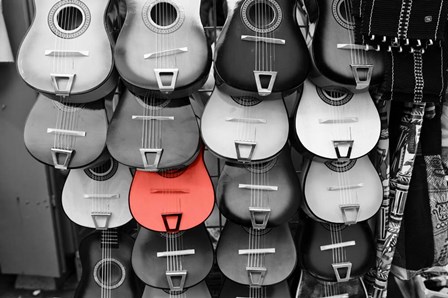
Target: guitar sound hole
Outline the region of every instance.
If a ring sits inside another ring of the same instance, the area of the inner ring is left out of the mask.
[[[159,26],[163,27],[167,27],[175,23],[178,17],[178,13],[176,9],[172,4],[164,2],[162,2],[153,6],[153,7],[150,12],[152,21]]]
[[[117,288],[123,284],[125,277],[125,270],[123,265],[114,259],[109,258],[107,259],[103,259],[97,263],[94,269],[94,278],[96,282],[101,288],[108,289],[113,289]]]
[[[262,29],[269,27],[270,25],[274,23],[276,15],[274,8],[270,4],[266,2],[255,2],[249,6],[248,11],[248,18],[250,22],[254,27]]]
[[[181,175],[185,172],[186,169],[175,169],[171,170],[163,170],[157,173],[161,176],[165,178],[175,178]]]
[[[118,168],[118,162],[110,158],[110,159],[99,165],[85,170],[84,171],[88,177],[96,181],[104,181],[109,179],[114,176]]]
[[[354,28],[354,23],[352,15],[351,16],[353,9],[352,5],[351,0],[334,0],[332,5],[333,15],[338,24],[342,26],[342,27],[346,29],[353,30]]]
[[[260,103],[262,101],[252,96],[236,96],[231,98],[237,103],[242,106],[254,106]]]
[[[316,89],[317,93],[322,100],[329,105],[336,106],[341,106],[346,104],[352,99],[353,95],[354,94],[345,89],[341,88],[332,88],[324,89],[316,87]]]
[[[59,11],[56,15],[56,20],[57,24],[61,31],[69,32],[74,32],[83,26],[84,20],[84,16],[82,12],[77,6],[67,5],[59,10]]]

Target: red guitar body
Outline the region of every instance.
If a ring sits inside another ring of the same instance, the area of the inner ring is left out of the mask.
[[[214,203],[214,191],[212,183],[203,160],[203,149],[194,162],[189,166],[183,170],[179,170],[155,172],[146,172],[137,170],[132,183],[129,198],[129,202],[131,213],[138,223],[148,229],[161,232],[176,232],[190,229],[198,225],[207,219],[213,209]]]

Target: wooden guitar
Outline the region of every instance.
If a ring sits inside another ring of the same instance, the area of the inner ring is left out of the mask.
[[[381,126],[379,114],[368,92],[360,93],[352,93],[346,89],[337,87],[325,89],[316,86],[307,80],[304,84],[303,94],[299,103],[295,118],[295,131],[296,135],[291,137],[299,142],[299,147],[302,147],[313,155],[326,159],[355,159],[365,155],[374,148],[379,138]]]
[[[344,282],[353,278],[357,278],[363,275],[374,265],[375,257],[374,240],[372,232],[366,221],[350,225],[340,224],[333,224],[317,222],[305,217],[303,226],[301,230],[298,234],[298,241],[299,261],[302,268],[306,270],[315,277],[325,281],[334,282]]]
[[[271,229],[259,229],[245,228],[235,224],[230,221],[227,221],[219,240],[217,250],[217,262],[221,271],[226,277],[235,282],[245,285],[256,287],[273,285],[285,280],[291,274],[295,267],[297,257],[294,242],[287,223]]]
[[[225,23],[216,44],[215,75],[218,85],[225,83],[221,88],[226,88],[226,93],[233,95],[241,95],[241,90],[262,96],[268,96],[273,93],[290,94],[299,87],[308,75],[310,59],[306,44],[298,26],[295,15],[296,0],[242,0],[240,1],[227,1],[231,3],[236,2],[234,7],[230,9]]]
[[[295,294],[295,298],[323,297],[344,298],[367,298],[369,297],[362,278],[357,278],[351,279],[345,282],[328,282],[322,281],[314,277],[305,270],[301,270],[300,281],[297,290]]]
[[[205,282],[205,280],[197,285],[183,291],[168,291],[148,286],[145,287],[142,298],[210,298],[212,297],[208,288]]]
[[[303,205],[305,212],[316,220],[337,223],[353,224],[359,221],[364,221],[374,216],[381,206],[383,198],[383,190],[381,181],[375,168],[367,156],[354,160],[350,160],[342,162],[334,161],[319,162],[319,161],[306,159],[304,165],[303,169],[300,173],[300,177],[302,188],[304,195]]]
[[[35,17],[20,47],[17,62],[18,70],[24,81],[31,87],[53,99],[74,103],[85,103],[101,99],[115,90],[118,80],[114,65],[110,35],[106,26],[105,16],[111,0],[34,0]]]
[[[247,227],[258,228],[275,227],[289,220],[298,211],[300,200],[300,189],[296,174],[292,164],[289,148],[287,144],[280,154],[275,158],[265,163],[243,165],[226,162],[221,172],[217,187],[217,200],[218,206],[223,215],[230,220],[236,223]]]
[[[118,297],[141,298],[141,286],[139,281],[135,275],[131,265],[131,254],[134,241],[129,235],[113,229],[94,232],[83,239],[80,244],[79,250],[82,268],[82,274],[81,279],[76,289],[74,298],[99,298]]]
[[[310,50],[313,63],[310,79],[317,85],[322,88],[338,86],[348,89],[352,92],[360,92],[367,91],[370,85],[377,84],[381,82],[384,70],[383,53],[379,52],[374,48],[364,45],[355,37],[354,28],[355,23],[353,14],[357,13],[353,10],[352,0],[316,0],[318,5],[318,19],[315,29]]]
[[[275,157],[286,144],[289,129],[287,112],[282,97],[262,100],[258,97],[246,96],[236,96],[232,97],[224,93],[219,88],[215,88],[210,98],[205,107],[201,120],[201,130],[202,138],[210,151],[219,157],[234,162],[247,162],[258,163],[266,161]]]
[[[106,140],[108,124],[103,100],[85,104],[65,104],[52,100],[41,94],[38,97],[26,120],[24,131],[24,140],[26,148],[34,158],[43,163],[53,166],[58,169],[68,169],[84,167],[90,164],[100,157],[106,146]]]
[[[107,146],[111,155],[121,163],[143,170],[157,171],[161,169],[185,167],[195,160],[200,148],[200,135],[197,121],[188,97],[180,98],[175,100],[165,99],[154,94],[143,98],[132,95],[129,91],[125,91],[121,97],[115,111],[108,129],[107,140]]]
[[[204,280],[212,268],[213,262],[213,248],[204,224],[198,226],[189,230],[176,233],[161,233],[152,231],[142,228],[139,231],[132,253],[132,265],[137,276],[146,284],[150,286],[171,291],[175,293],[194,286]]]
[[[208,218],[212,211],[214,206],[214,190],[208,173],[203,160],[203,151],[202,149],[195,161],[185,169],[161,171],[157,173],[137,170],[134,176],[131,187],[129,197],[129,203],[131,212],[136,221],[144,227],[151,230],[162,232],[176,232],[190,229],[200,224]]]
[[[219,298],[236,298],[240,297],[253,298],[289,298],[291,297],[288,286],[288,283],[285,281],[279,283],[271,286],[256,287],[252,287],[235,283],[228,279],[225,279]]]
[[[129,210],[129,202],[128,198],[132,177],[130,170],[125,166],[120,164],[110,157],[102,162],[86,169],[75,169],[71,170],[64,185],[62,196],[62,205],[65,212],[69,219],[75,223],[85,227],[98,229],[113,228],[121,226],[132,220],[132,216]]]
[[[211,64],[211,49],[207,42],[206,37],[200,18],[200,0],[147,0],[143,1],[131,0],[126,0],[127,10],[126,18],[115,47],[115,60],[118,71],[129,89],[135,94],[144,96],[153,91],[161,91],[166,97],[175,98],[189,96],[203,85],[207,79]]]

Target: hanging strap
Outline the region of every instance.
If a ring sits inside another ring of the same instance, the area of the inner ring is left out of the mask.
[[[423,102],[413,102],[411,113],[405,113],[401,120],[401,133],[399,138],[397,147],[392,158],[390,186],[390,195],[391,201],[390,210],[383,249],[379,258],[377,261],[376,276],[374,281],[372,298],[386,297],[387,282],[390,271],[403,216],[416,153],[420,138],[420,133],[426,104]]]

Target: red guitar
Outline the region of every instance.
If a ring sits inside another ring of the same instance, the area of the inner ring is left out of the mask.
[[[132,183],[129,197],[131,213],[138,223],[148,229],[161,232],[177,232],[193,228],[206,220],[212,211],[214,204],[214,189],[203,160],[203,149],[197,158],[189,167],[179,170],[166,170],[159,172],[146,172],[137,170]]]

